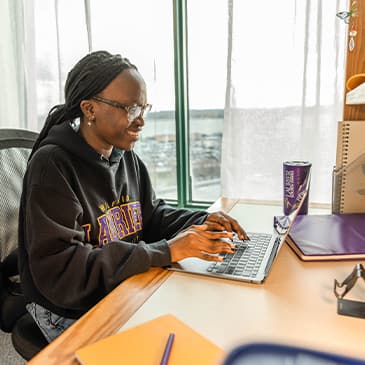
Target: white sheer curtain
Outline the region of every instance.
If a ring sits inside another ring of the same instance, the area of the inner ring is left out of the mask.
[[[34,64],[34,54],[35,50],[34,45],[33,0],[13,1],[15,0],[0,0],[0,32],[1,36],[0,47],[0,78],[1,82],[0,103],[0,128],[12,127],[36,129],[36,115],[35,104],[36,96],[34,88],[35,81]]]
[[[346,34],[346,25],[335,16],[338,11],[347,9],[347,0],[336,0],[263,0],[256,2],[245,0],[229,0],[229,43],[226,102],[223,138],[221,179],[223,196],[248,199],[281,200],[283,187],[282,176],[282,162],[288,160],[307,160],[312,162],[312,181],[309,201],[330,203],[331,198],[331,172],[335,161],[337,134],[337,123],[341,118],[342,113]]]
[[[90,39],[88,35],[90,28],[88,22],[88,0],[76,0],[71,3],[57,0],[0,0],[0,32],[1,36],[0,59],[0,78],[1,82],[0,103],[0,128],[24,128],[34,130],[40,130],[44,123],[45,118],[51,107],[63,101],[63,85],[69,69],[84,55],[88,52]]]
[[[35,31],[36,53],[36,72],[37,78],[36,82],[38,109],[38,129],[42,128],[46,116],[51,108],[55,105],[64,102],[64,84],[67,77],[67,73],[77,61],[89,52],[88,21],[88,0],[75,0],[71,2],[55,0],[33,0],[35,7]]]

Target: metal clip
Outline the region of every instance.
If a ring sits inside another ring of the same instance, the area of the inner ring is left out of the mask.
[[[334,279],[334,293],[338,301],[337,313],[342,315],[355,316],[353,317],[365,318],[365,302],[343,299],[346,294],[351,290],[359,278],[363,278],[365,281],[365,270],[362,264],[356,264],[353,270],[349,276],[341,283]]]

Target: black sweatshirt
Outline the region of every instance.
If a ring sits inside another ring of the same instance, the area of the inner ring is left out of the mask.
[[[201,224],[207,216],[207,212],[194,212],[184,209],[174,209],[161,200],[156,199],[146,167],[133,151],[122,151],[114,148],[109,160],[105,159],[86,143],[70,124],[64,123],[53,128],[29,162],[24,181],[19,217],[19,262],[22,287],[27,300],[37,303],[59,315],[70,318],[78,318],[126,278],[148,270],[151,266],[166,266],[172,262],[167,240],[183,229],[193,224]]]

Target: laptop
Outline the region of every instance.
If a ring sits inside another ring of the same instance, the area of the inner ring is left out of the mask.
[[[233,241],[236,245],[235,253],[231,254],[219,254],[224,258],[222,262],[213,262],[204,260],[197,258],[187,258],[171,265],[168,270],[184,272],[226,279],[255,283],[263,283],[267,277],[278,253],[288,234],[308,193],[310,178],[310,172],[303,183],[298,190],[298,195],[289,215],[285,216],[277,216],[273,217],[273,233],[247,232],[251,240],[242,241],[235,237]]]

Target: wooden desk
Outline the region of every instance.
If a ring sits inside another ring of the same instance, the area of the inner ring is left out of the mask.
[[[128,328],[163,314],[171,313],[207,337],[227,351],[239,344],[255,341],[281,342],[365,358],[364,329],[365,320],[337,315],[336,310],[337,301],[333,293],[333,283],[335,278],[341,281],[353,270],[355,262],[329,262],[305,263],[300,261],[285,244],[281,250],[266,282],[261,285],[242,283],[182,273],[174,273],[161,269],[152,269],[146,273],[134,276],[123,283],[34,358],[28,364],[79,364],[73,357],[76,349],[106,336]],[[259,220],[232,200],[222,199],[214,205],[213,209],[232,210],[232,215],[255,228]],[[272,211],[264,207],[258,208],[262,212],[260,220],[270,216]],[[269,220],[265,229],[271,225]],[[258,206],[251,206],[255,211]]]

